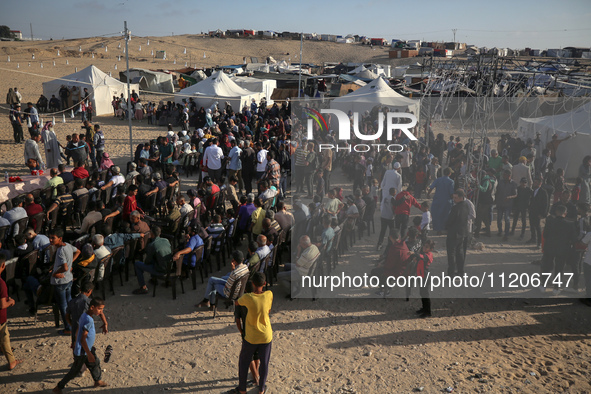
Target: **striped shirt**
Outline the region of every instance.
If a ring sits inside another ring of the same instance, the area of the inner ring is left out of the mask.
[[[267,174],[267,178],[269,181],[271,186],[275,186],[278,187],[281,174],[280,175],[281,168],[278,162],[273,159],[271,159],[268,163],[266,168]]]
[[[244,276],[249,274],[249,268],[245,264],[241,263],[230,273],[230,275],[226,283],[224,289],[224,297],[229,298],[231,294],[230,293],[232,287],[235,281],[239,280]],[[241,283],[238,283],[235,290],[234,295],[239,295],[241,288]]]
[[[306,165],[306,161],[308,154],[307,150],[306,150],[304,148],[296,150],[295,157],[296,155],[295,164],[297,166],[305,167]]]

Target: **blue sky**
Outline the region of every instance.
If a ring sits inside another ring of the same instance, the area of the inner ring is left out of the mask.
[[[298,31],[346,35],[350,33],[374,37],[453,41],[452,29],[457,29],[456,41],[483,46],[520,48],[529,47],[543,49],[570,46],[591,47],[591,0],[536,0],[515,0],[479,1],[457,0],[437,1],[433,0],[391,1],[378,0],[360,1],[355,0],[323,1],[298,0],[294,2],[224,1],[176,0],[171,1],[135,0],[90,1],[84,0],[60,0],[53,2],[30,0],[0,3],[0,23],[30,36],[29,23],[33,22],[33,32],[36,37],[71,38],[111,34],[121,31],[125,19],[135,36],[156,36],[199,33],[215,29],[243,28],[261,30]]]

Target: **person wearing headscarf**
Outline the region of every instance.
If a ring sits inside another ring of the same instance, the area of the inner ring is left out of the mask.
[[[99,169],[100,170],[102,171],[110,169],[114,164],[109,155],[107,152],[104,152],[102,158],[102,162]]]
[[[211,109],[207,109],[206,111],[205,120],[206,121],[205,124],[206,127],[213,127],[214,125],[213,119],[212,116],[212,111]]]
[[[60,163],[61,165],[62,161],[60,154],[59,145],[57,137],[53,129],[53,122],[51,121],[46,122],[41,131],[41,137],[44,144],[45,153],[46,159],[46,164],[48,168],[57,168]]]

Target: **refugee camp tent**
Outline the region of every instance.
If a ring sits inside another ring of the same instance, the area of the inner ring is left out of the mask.
[[[153,92],[174,93],[173,76],[168,73],[160,72],[137,68],[131,68],[129,71],[132,80],[137,77],[144,77],[146,82],[147,88],[140,86],[140,88]],[[120,80],[125,83],[127,82],[126,71],[120,71]]]
[[[269,79],[263,79],[248,77],[230,76],[231,80],[235,82],[239,86],[245,89],[256,93],[260,93],[266,98],[269,105],[273,104],[271,97],[274,90],[277,86],[277,81]]]
[[[175,96],[175,102],[182,103],[182,100],[192,97],[196,103],[198,108],[201,107],[208,108],[217,101],[222,108],[226,101],[230,102],[234,110],[239,110],[245,105],[250,103],[253,97],[258,103],[263,94],[250,91],[239,86],[229,78],[226,74],[221,71],[217,71],[208,78],[182,90]]]
[[[91,96],[92,103],[97,115],[105,115],[113,113],[113,108],[111,103],[114,96],[120,97],[122,93],[127,97],[127,85],[114,78],[109,76],[93,65],[91,65],[82,70],[55,80],[43,83],[43,94],[50,99],[53,94],[59,98],[59,91],[63,84],[69,88],[75,86],[79,87],[82,92],[83,88],[87,88]],[[131,84],[130,88],[139,93],[139,85],[135,84]]]
[[[529,138],[534,139],[539,131],[543,146],[545,146],[551,139],[555,133],[559,139],[571,137],[560,144],[556,154],[557,160],[554,166],[555,169],[560,168],[564,169],[566,178],[573,178],[577,176],[578,169],[582,161],[585,156],[591,154],[591,102],[588,102],[573,111],[553,116],[547,116],[536,118],[520,118],[518,125],[518,136],[525,140]]]
[[[344,96],[332,100],[330,107],[346,112],[350,110],[362,114],[366,111],[370,111],[376,106],[388,107],[391,110],[396,109],[401,112],[409,110],[419,117],[420,106],[419,101],[407,98],[394,91],[382,78],[378,78],[370,83]]]

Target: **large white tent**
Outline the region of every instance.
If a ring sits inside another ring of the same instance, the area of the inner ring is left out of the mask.
[[[259,102],[261,97],[261,93],[253,92],[239,86],[229,78],[226,74],[221,71],[217,71],[208,78],[182,90],[176,95],[175,101],[182,104],[182,100],[191,97],[196,103],[198,108],[201,107],[208,108],[217,101],[220,107],[224,107],[224,102],[229,101],[235,111],[241,110],[243,106],[249,104],[252,98]]]
[[[241,87],[247,90],[257,93],[260,93],[266,98],[268,106],[269,105],[273,104],[273,100],[271,100],[271,96],[274,90],[277,86],[277,81],[269,79],[262,79],[250,77],[232,76],[231,80]]]
[[[556,153],[557,159],[555,164],[555,168],[563,168],[565,171],[565,176],[569,178],[573,178],[577,176],[579,166],[586,155],[591,155],[591,101],[570,112],[552,116],[547,116],[536,118],[520,118],[518,125],[518,136],[524,139],[534,139],[538,131],[544,147],[551,139],[555,133],[560,139],[571,137],[560,144]]]
[[[414,113],[419,119],[420,101],[404,97],[396,92],[381,78],[377,78],[366,85],[344,96],[332,100],[330,106],[334,109],[338,109],[345,112],[352,111],[362,114],[366,111],[370,111],[376,106],[387,107],[391,110],[395,109],[401,112],[410,111]]]
[[[55,80],[43,83],[43,94],[50,99],[53,94],[59,98],[59,90],[63,85],[69,88],[75,86],[79,87],[82,92],[84,88],[88,88],[92,103],[97,115],[107,115],[113,113],[112,101],[114,96],[120,97],[122,93],[127,97],[127,85],[114,78],[111,77],[93,65],[91,65],[82,70]],[[131,84],[131,88],[139,92],[139,85],[135,84]]]

